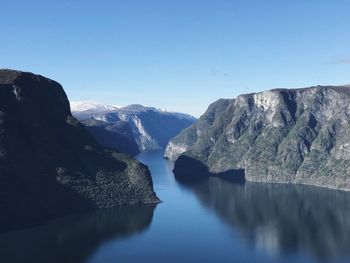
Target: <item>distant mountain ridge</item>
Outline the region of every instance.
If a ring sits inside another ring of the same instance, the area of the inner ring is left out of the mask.
[[[74,101],[70,102],[71,111],[87,111],[91,110],[98,111],[102,111],[113,110],[118,109],[118,107],[110,105],[106,105],[102,104],[92,101]]]
[[[150,111],[154,111],[162,113],[166,115],[176,116],[180,118],[187,119],[194,121],[198,119],[189,114],[171,111],[166,110],[153,107],[145,106],[138,104],[132,104],[125,106],[120,106],[105,104],[93,101],[70,101],[71,112],[76,112],[83,115],[83,112],[125,112],[136,113]]]
[[[71,104],[72,114],[84,124],[100,143],[106,146],[111,146],[129,154],[135,154],[135,146],[130,141],[129,146],[125,145],[118,145],[118,140],[102,140],[104,136],[100,136],[106,129],[110,132],[114,132],[129,140],[133,137],[139,151],[157,149],[164,149],[170,139],[195,122],[196,118],[190,115],[182,113],[165,111],[154,107],[148,107],[138,104],[134,104],[119,108],[111,105],[107,105],[96,103],[77,102],[73,101]],[[124,133],[121,132],[120,127],[124,127]],[[130,129],[125,128],[129,126]]]

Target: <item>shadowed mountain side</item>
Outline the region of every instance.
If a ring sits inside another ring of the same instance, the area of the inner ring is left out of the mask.
[[[8,233],[0,234],[0,258],[5,262],[20,263],[24,262],[31,263],[81,263],[85,262],[100,245],[110,239],[122,238],[126,238],[131,235],[145,230],[151,223],[155,206],[152,204],[135,206],[121,207],[68,216],[48,223],[42,226]]]
[[[134,156],[140,152],[136,143],[133,137],[132,132],[128,123],[122,121],[111,123],[101,121],[93,119],[89,119],[82,122],[82,123],[91,134],[93,135],[97,142],[106,147],[111,148],[124,153]]]
[[[244,175],[244,169],[230,170],[219,173],[213,173],[209,172],[208,168],[200,161],[187,155],[181,155],[177,160],[174,165],[173,172],[175,177],[178,181],[182,181],[184,183],[189,183],[204,180],[211,176],[217,177],[224,178],[233,182],[240,183],[244,183],[245,180]]]
[[[126,155],[100,146],[86,130],[82,124],[71,115],[68,99],[61,85],[54,81],[39,75],[24,72],[8,70],[0,70],[0,208],[1,212],[0,223],[0,231],[42,222],[47,219],[89,209],[106,208],[121,205],[154,202],[159,201],[154,192],[149,171],[147,167]]]
[[[220,218],[234,229],[239,231],[242,237],[259,250],[263,250],[274,255],[288,254],[295,251],[302,250],[307,254],[311,254],[319,261],[323,262],[339,260],[350,255],[350,210],[350,193],[301,185],[290,185],[247,182],[243,184],[236,184],[220,178],[211,177],[193,184],[185,184],[188,188],[192,189],[203,204],[214,211]]]
[[[144,129],[154,138],[161,149],[165,149],[166,145],[168,144],[169,140],[179,134],[180,132],[194,123],[196,119],[191,116],[182,114],[187,117],[183,117],[181,114],[164,112],[158,111],[151,108],[145,111],[141,112],[137,115],[141,121],[141,125],[143,125]]]

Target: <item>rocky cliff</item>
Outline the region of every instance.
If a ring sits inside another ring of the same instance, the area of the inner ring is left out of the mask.
[[[130,127],[129,137],[133,137],[140,151],[146,150],[165,149],[166,145],[168,144],[169,140],[194,123],[196,119],[190,115],[179,113],[163,111],[152,107],[145,107],[141,105],[130,105],[125,107],[119,108],[107,105],[100,105],[95,103],[90,106],[86,103],[71,102],[73,106],[72,111],[74,116],[81,121],[84,125],[92,120],[97,120],[101,121],[99,127],[113,126],[115,128],[108,130],[117,133],[121,133],[120,129],[117,127],[122,125],[122,122]],[[97,140],[101,142],[98,137]]]
[[[242,95],[234,99],[222,99],[212,104],[201,118],[193,125],[171,140],[166,149],[165,157],[175,160],[180,154],[184,157],[198,161],[205,165],[212,174],[231,170],[244,169],[246,179],[250,181],[285,183],[300,183],[346,190],[350,190],[350,87],[342,86],[317,86],[303,89],[278,89],[257,93]]]
[[[1,211],[0,226],[4,228],[10,228],[19,225],[36,223],[53,217],[81,210],[103,208],[125,204],[157,202],[158,200],[153,190],[151,178],[147,167],[125,155],[102,147],[93,138],[71,114],[68,100],[64,91],[59,83],[41,76],[12,70],[0,70],[0,207]]]

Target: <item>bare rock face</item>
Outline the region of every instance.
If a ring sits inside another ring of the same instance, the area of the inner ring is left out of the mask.
[[[0,226],[4,227],[35,223],[54,217],[82,210],[105,208],[126,204],[159,202],[152,188],[152,182],[149,171],[146,166],[123,154],[105,148],[97,144],[95,140],[71,114],[68,100],[62,86],[54,81],[34,74],[8,70],[0,70],[0,207],[2,214],[0,221]]]
[[[285,89],[280,89],[251,94],[242,95],[233,100],[220,100],[212,104],[201,118],[193,125],[171,140],[166,149],[165,156],[174,160],[181,154],[198,160],[207,166],[210,173],[217,173],[229,170],[244,169],[247,180],[252,181],[284,183],[300,183],[346,190],[350,190],[350,88],[343,86],[338,87],[330,86],[318,86],[309,88],[289,90]]]

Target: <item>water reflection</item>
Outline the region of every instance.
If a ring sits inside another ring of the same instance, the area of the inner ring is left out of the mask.
[[[124,238],[132,234],[145,230],[151,223],[155,206],[153,205],[140,205],[138,206],[124,207],[87,213],[65,217],[42,226],[19,231],[0,234],[0,262],[4,262],[49,263],[73,263],[85,262],[90,255],[102,243],[110,239],[120,238]]]
[[[237,184],[221,178],[210,177],[199,182],[185,185],[192,189],[203,204],[214,211],[221,219],[240,232],[243,237],[257,249],[261,249],[275,255],[285,256],[301,252],[310,254],[320,261],[330,261],[343,259],[350,256],[350,193],[301,185],[293,185],[254,183]]]

